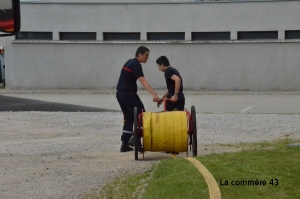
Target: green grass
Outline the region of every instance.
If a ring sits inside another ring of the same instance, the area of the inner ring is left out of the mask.
[[[266,142],[257,144],[253,144],[254,149],[250,150],[246,150],[236,153],[226,153],[218,155],[211,155],[203,157],[197,157],[208,170],[212,173],[220,187],[221,193],[223,199],[230,199],[234,198],[245,199],[252,198],[267,199],[272,198],[285,199],[289,198],[294,199],[300,199],[300,152],[299,147],[291,148],[286,147],[288,140],[282,140],[277,142],[269,143]],[[231,184],[232,181],[242,181],[240,180],[266,181],[266,186],[246,185],[239,185]],[[227,180],[228,182],[228,186],[225,185]],[[273,185],[269,183],[273,180]],[[277,181],[279,185],[275,185]]]
[[[286,145],[291,142],[300,142],[298,141],[281,140],[274,142],[268,142],[234,145],[243,149],[241,152],[232,153],[214,154],[200,157],[196,157],[212,174],[216,180],[220,188],[223,199],[277,199],[300,199],[300,147],[288,148]],[[209,198],[209,194],[206,182],[198,170],[188,161],[182,158],[168,159],[161,161],[155,169],[153,168],[145,173],[133,176],[124,176],[105,186],[100,193],[94,194],[89,194],[85,199],[112,198],[138,198],[142,192],[144,199],[163,198],[187,198],[191,199],[196,198]],[[264,185],[252,185],[251,182],[256,180],[267,183]],[[245,181],[250,184],[244,185],[231,184],[232,181],[237,182]],[[273,185],[270,183],[273,178]]]
[[[191,163],[184,159],[169,159],[161,162],[157,168],[154,172],[152,177],[144,194],[144,199],[162,198],[169,199],[195,198],[208,198],[209,194],[207,186],[204,182],[204,178],[200,173]]]

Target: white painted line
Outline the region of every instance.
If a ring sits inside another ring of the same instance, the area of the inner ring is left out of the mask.
[[[252,108],[252,106],[249,107],[241,111],[241,113],[242,113]]]

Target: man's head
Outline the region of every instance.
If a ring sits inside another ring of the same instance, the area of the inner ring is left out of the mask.
[[[160,71],[164,72],[167,66],[168,68],[170,65],[168,58],[165,56],[160,56],[156,61],[157,64]]]
[[[146,47],[144,46],[140,46],[137,50],[135,56],[141,64],[142,63],[146,63],[149,58],[149,54],[150,50]]]

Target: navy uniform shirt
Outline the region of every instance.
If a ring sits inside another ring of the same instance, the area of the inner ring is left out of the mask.
[[[141,64],[139,62],[136,58],[132,58],[134,59],[129,59],[124,65],[121,71],[119,79],[117,86],[117,90],[123,92],[137,92],[137,84],[136,82],[139,77],[144,77],[144,76]]]
[[[164,73],[166,81],[168,91],[169,95],[170,96],[174,95],[175,89],[175,81],[170,78],[174,75],[178,76],[181,80],[181,83],[179,91],[180,94],[183,90],[183,84],[182,79],[179,73],[175,68],[170,67],[166,69]]]

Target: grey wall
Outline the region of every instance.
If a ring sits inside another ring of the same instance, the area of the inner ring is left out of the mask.
[[[300,72],[299,59],[300,46],[299,40],[284,40],[285,30],[300,30],[300,1],[281,1],[277,2],[254,2],[224,3],[218,2],[161,4],[157,3],[143,4],[132,4],[128,3],[120,4],[41,4],[21,4],[22,18],[22,24],[21,31],[53,31],[54,41],[23,41],[6,38],[6,84],[8,88],[79,88],[108,89],[115,88],[121,68],[127,59],[132,58],[138,46],[144,45],[150,48],[150,60],[143,66],[146,77],[154,88],[165,88],[163,73],[158,70],[155,63],[156,58],[164,54],[170,59],[171,65],[179,70],[182,75],[185,89],[228,90],[300,90]],[[279,40],[237,41],[237,31],[268,31],[266,30],[278,31]],[[102,41],[102,32],[141,32],[142,41],[134,42],[112,42]],[[231,31],[231,41],[191,41],[191,32],[216,32],[219,31]],[[97,41],[82,42],[78,41],[59,41],[59,32],[97,32]],[[185,32],[185,41],[147,41],[147,32]]]

